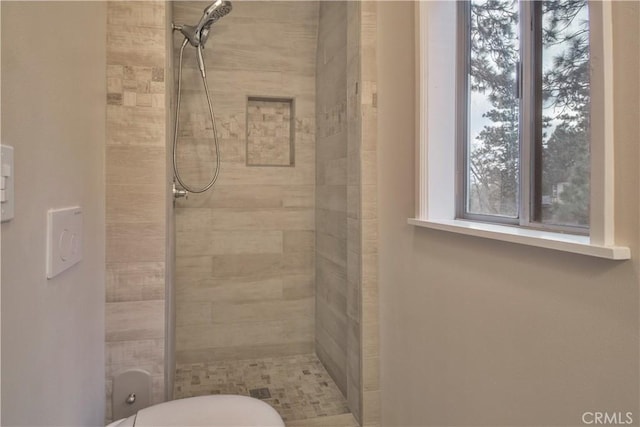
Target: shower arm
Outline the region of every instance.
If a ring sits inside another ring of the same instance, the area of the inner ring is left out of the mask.
[[[191,40],[186,34],[184,30],[184,25],[177,25],[174,23],[172,23],[172,31],[180,31],[184,35],[184,39],[183,44],[190,43],[193,45],[197,41],[196,51],[197,49],[197,57],[198,67],[201,74],[203,78],[206,78],[206,72],[203,55],[202,48],[202,44],[200,41],[202,35],[202,31],[208,31],[208,27],[204,27],[199,31],[194,34],[195,40]]]

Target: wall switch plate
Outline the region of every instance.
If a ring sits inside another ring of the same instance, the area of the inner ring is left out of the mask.
[[[82,230],[83,226],[82,211],[80,207],[67,208],[48,211],[47,222],[47,278],[51,279],[77,263],[82,259],[82,239],[83,235]]]
[[[14,218],[14,164],[13,147],[5,145],[0,145],[0,200],[1,222],[8,221]]]

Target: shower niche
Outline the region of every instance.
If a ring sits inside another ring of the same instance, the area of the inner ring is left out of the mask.
[[[274,166],[287,167],[295,165],[295,111],[293,98],[248,96],[247,100],[246,125],[246,166]]]

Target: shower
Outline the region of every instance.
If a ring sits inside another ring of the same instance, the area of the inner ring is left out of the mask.
[[[229,13],[231,5],[222,1],[173,1],[172,19],[175,25],[173,59],[180,100],[176,186],[181,190],[178,179],[198,188],[217,175],[209,114],[202,86],[210,86],[223,170],[211,191],[177,200],[173,207],[174,255],[168,320],[172,322],[168,336],[167,388],[173,400],[213,394],[245,395],[260,399],[274,407],[283,419],[313,426],[310,420],[329,416],[319,424],[356,426],[363,413],[364,360],[361,313],[363,285],[360,271],[370,266],[361,261],[360,204],[360,116],[360,95],[369,102],[372,90],[360,78],[359,26],[360,2],[233,1],[232,18],[218,21]]]
[[[177,88],[177,95],[172,158],[173,170],[175,179],[182,188],[176,188],[175,182],[173,192],[175,197],[185,197],[189,193],[203,193],[212,187],[218,178],[220,167],[220,153],[216,126],[216,122],[206,77],[206,68],[203,55],[203,48],[209,36],[211,25],[232,11],[231,1],[217,0],[204,10],[203,15],[196,26],[184,25],[173,25],[173,30],[181,32],[185,37],[180,49]],[[185,183],[180,174],[177,162],[177,158],[179,127],[179,119],[181,96],[182,69],[184,48],[190,43],[196,50],[196,57],[205,92],[212,125],[216,159],[216,165],[212,177],[204,187],[196,188]]]

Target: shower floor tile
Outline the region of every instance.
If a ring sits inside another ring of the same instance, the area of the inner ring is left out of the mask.
[[[349,413],[346,400],[316,356],[312,354],[290,356],[242,360],[234,360],[215,362],[178,365],[176,369],[174,392],[174,399],[213,394],[236,394],[257,397],[273,406],[285,421],[301,420]]]

